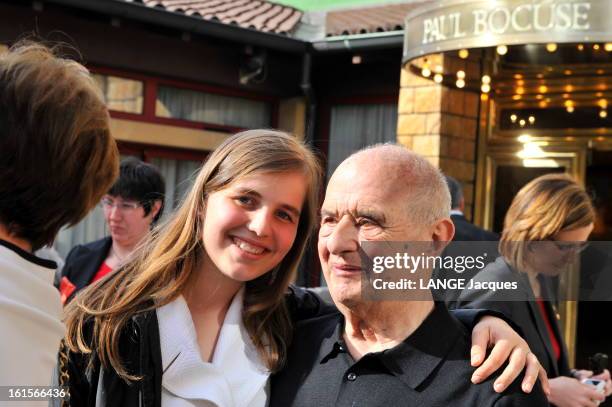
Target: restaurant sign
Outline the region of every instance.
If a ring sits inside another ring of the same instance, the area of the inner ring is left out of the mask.
[[[426,54],[468,48],[535,43],[563,43],[612,42],[612,0],[449,0],[427,2],[407,15],[405,21],[405,30],[403,62]]]

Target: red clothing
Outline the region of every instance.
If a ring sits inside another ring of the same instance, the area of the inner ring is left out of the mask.
[[[91,282],[92,283],[102,278],[113,270],[109,267],[106,262],[103,262],[97,272],[94,276]]]
[[[551,320],[550,322],[548,311],[547,313],[545,302],[539,298],[535,301],[537,301],[542,316],[544,320],[551,343],[556,360],[560,360],[559,359],[561,355],[561,350],[559,342],[556,336],[552,327]]]

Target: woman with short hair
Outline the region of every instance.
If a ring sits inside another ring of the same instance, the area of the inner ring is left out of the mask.
[[[118,150],[110,132],[108,111],[93,79],[81,64],[57,55],[57,51],[34,42],[20,42],[0,56],[0,334],[2,338],[0,349],[0,386],[49,386],[57,348],[64,333],[60,296],[52,285],[56,263],[36,257],[33,253],[45,245],[51,245],[62,227],[78,223],[97,203],[115,179],[118,169]]]
[[[163,177],[156,167],[135,158],[128,158],[121,162],[118,179],[102,198],[101,203],[105,220],[110,236],[95,241],[84,245],[76,245],[69,253],[62,271],[59,287],[63,304],[69,302],[78,291],[128,262],[134,251],[145,239],[151,229],[162,216],[165,188]]]

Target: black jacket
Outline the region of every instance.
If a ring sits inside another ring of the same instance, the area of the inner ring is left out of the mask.
[[[127,325],[121,338],[119,346],[121,356],[130,373],[144,378],[129,385],[113,372],[102,369],[99,359],[94,359],[91,368],[87,367],[86,358],[81,354],[69,353],[69,369],[70,406],[75,407],[161,407],[161,387],[163,369],[161,359],[161,349],[157,316],[154,310],[133,317]],[[337,312],[335,308],[326,304],[310,291],[299,287],[290,287],[290,292],[285,298],[293,321],[298,321],[330,314]],[[504,318],[498,313],[485,310],[453,310],[453,315],[461,321],[470,331],[482,316],[491,315]],[[91,327],[85,327],[85,340],[90,343]]]
[[[455,228],[455,234],[453,238],[454,241],[498,241],[499,237],[496,233],[485,230],[469,222],[464,215],[454,214],[450,216]]]
[[[157,313],[153,310],[133,317],[126,326],[120,340],[119,348],[121,357],[130,373],[144,378],[129,385],[113,371],[105,371],[96,357],[91,366],[87,367],[87,356],[70,352],[68,366],[70,395],[70,406],[75,407],[135,407],[161,407],[161,385],[162,373],[161,350]],[[335,308],[325,304],[318,297],[307,290],[296,287],[290,287],[290,292],[286,298],[287,304],[293,320],[300,320],[334,312]],[[84,327],[85,339],[90,344],[91,327]],[[477,314],[467,313],[466,318]]]
[[[561,354],[559,360],[556,359],[546,325],[526,275],[513,270],[503,257],[499,257],[495,262],[490,264],[474,277],[474,281],[483,282],[515,282],[519,289],[506,294],[500,291],[490,290],[464,290],[461,294],[457,306],[463,308],[487,309],[499,311],[515,322],[520,328],[530,348],[547,372],[548,377],[570,376],[570,371],[566,347],[557,320],[557,313],[550,301],[544,301],[548,318],[561,349]],[[549,291],[548,285],[543,284],[541,289]],[[550,291],[545,298],[552,298]]]
[[[68,299],[68,302],[79,291],[89,285],[109,253],[112,243],[111,237],[104,238],[84,245],[78,245],[71,249],[66,259],[65,264],[62,270],[61,277],[65,277],[77,287]],[[58,281],[56,285],[59,289]]]

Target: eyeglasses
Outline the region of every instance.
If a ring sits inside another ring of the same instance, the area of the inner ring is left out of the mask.
[[[550,240],[555,244],[555,246],[558,250],[564,253],[572,253],[577,254],[585,250],[588,246],[590,242],[566,242]]]
[[[114,207],[123,212],[133,211],[141,206],[141,204],[137,202],[131,201],[127,201],[119,200],[115,201],[110,198],[102,198],[101,203],[103,210],[110,210]]]

